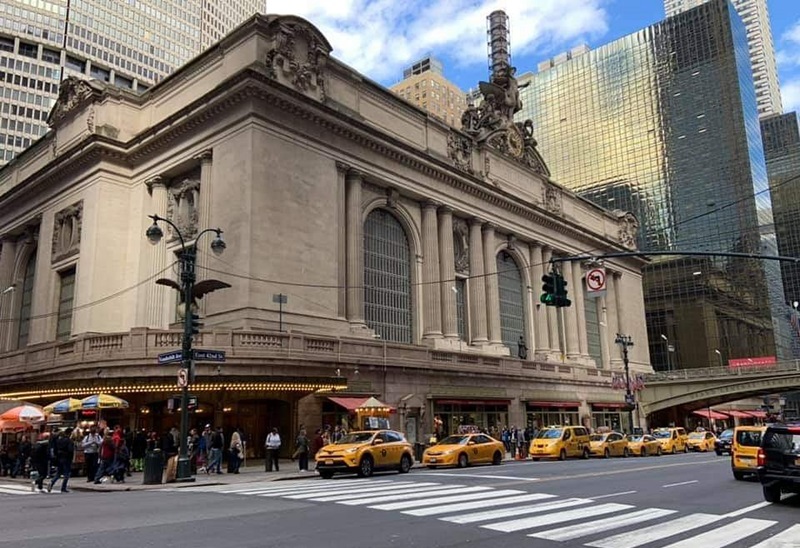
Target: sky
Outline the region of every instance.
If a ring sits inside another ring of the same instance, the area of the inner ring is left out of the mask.
[[[316,25],[329,40],[334,50],[333,55],[379,83],[389,86],[401,80],[403,68],[430,53],[444,63],[445,76],[464,90],[476,87],[478,81],[488,79],[486,36],[486,16],[495,9],[504,9],[510,18],[512,63],[520,73],[535,70],[538,63],[583,42],[594,48],[641,29],[664,18],[663,0],[305,0],[267,0],[268,13],[300,15]],[[800,110],[800,0],[767,0],[779,69],[784,111]]]

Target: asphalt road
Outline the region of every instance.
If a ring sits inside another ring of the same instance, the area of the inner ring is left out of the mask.
[[[245,547],[338,548],[504,546],[623,548],[661,548],[665,547],[708,548],[723,547],[800,548],[800,497],[788,497],[779,505],[764,504],[758,481],[735,481],[730,473],[728,457],[718,457],[712,453],[641,458],[556,462],[508,462],[500,466],[437,470],[415,469],[408,475],[388,473],[361,480],[353,477],[253,483],[133,492],[14,495],[0,485],[0,544],[24,548],[83,547],[141,548],[146,547]]]

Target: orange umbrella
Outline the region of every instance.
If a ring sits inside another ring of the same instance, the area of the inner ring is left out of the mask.
[[[45,421],[45,416],[41,407],[28,404],[24,404],[13,408],[6,411],[0,415],[0,420],[7,421],[22,421],[35,423]]]
[[[15,433],[25,431],[32,428],[30,424],[22,421],[6,420],[0,420],[0,433]]]

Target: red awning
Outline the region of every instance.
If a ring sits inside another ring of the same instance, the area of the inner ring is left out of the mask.
[[[509,405],[511,400],[503,399],[497,400],[475,399],[436,399],[434,403],[438,404],[475,405]]]
[[[724,413],[732,417],[741,418],[745,418],[749,419],[754,417],[747,412],[736,410],[725,410]]]
[[[329,400],[338,405],[344,408],[349,411],[354,411],[370,398],[366,397],[328,397]]]
[[[726,415],[712,410],[697,410],[692,412],[695,414],[701,416],[708,419],[721,420],[730,418]]]
[[[526,403],[528,407],[538,407],[561,408],[576,408],[580,406],[580,402],[569,402],[547,401],[527,401]]]
[[[623,402],[594,402],[590,404],[592,407],[602,409],[621,409],[626,407],[626,404]]]
[[[760,419],[764,419],[767,418],[767,414],[765,411],[759,410],[749,410],[745,412],[748,414],[752,417]]]

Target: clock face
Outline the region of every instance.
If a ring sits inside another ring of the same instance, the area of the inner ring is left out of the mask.
[[[507,136],[508,144],[510,153],[515,157],[518,158],[522,156],[524,151],[524,141],[519,131],[516,127],[513,127],[508,129]]]

